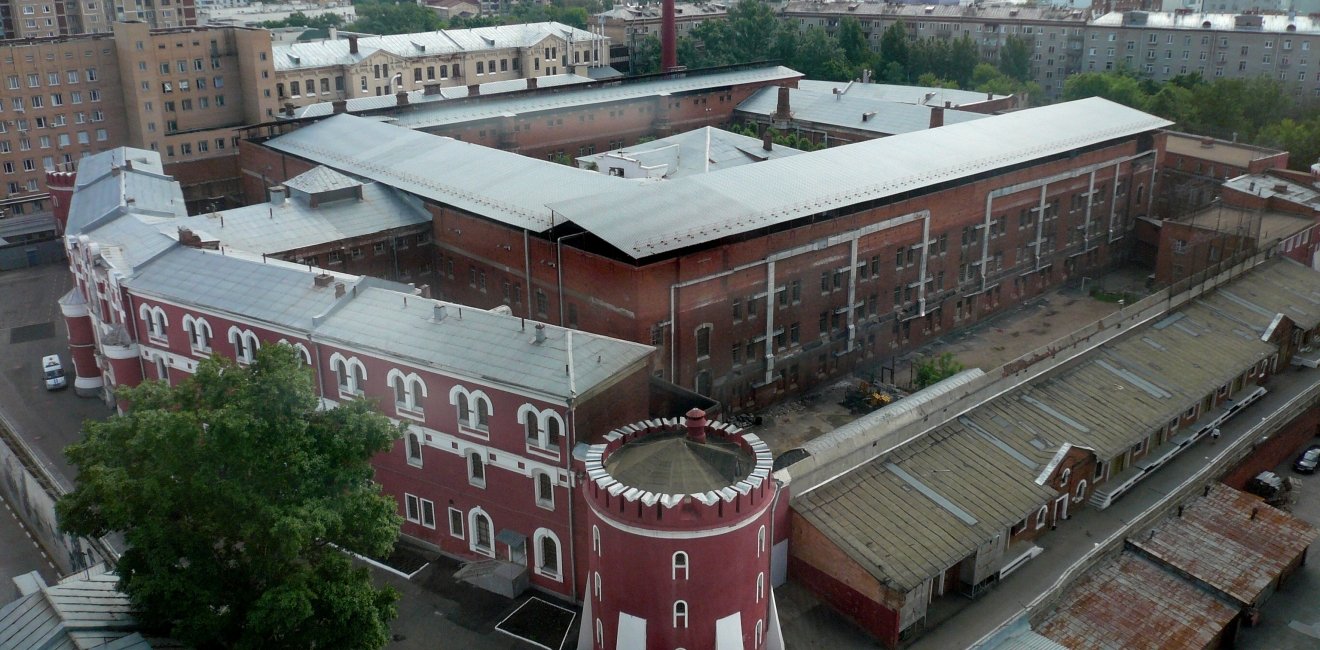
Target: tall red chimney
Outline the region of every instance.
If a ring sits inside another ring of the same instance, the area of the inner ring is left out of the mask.
[[[676,38],[675,7],[674,0],[664,0],[662,8],[661,43],[662,50],[661,57],[661,71],[666,72],[677,67],[676,48]]]
[[[688,439],[697,443],[706,443],[706,429],[708,422],[704,411],[694,407],[685,414],[685,424]]]

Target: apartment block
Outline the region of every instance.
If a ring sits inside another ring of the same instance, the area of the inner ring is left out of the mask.
[[[1320,20],[1309,16],[1268,15],[1196,14],[1185,11],[1153,12],[1135,11],[1107,14],[1094,20],[1088,29],[1083,57],[1083,71],[1101,71],[1125,68],[1140,72],[1157,81],[1164,81],[1179,75],[1199,74],[1206,79],[1268,77],[1290,83],[1294,96],[1320,96],[1320,62],[1312,55],[1320,45]]]
[[[269,31],[234,27],[155,30],[141,22],[114,24],[114,41],[120,63],[123,98],[128,98],[126,128],[121,144],[160,152],[167,171],[182,183],[186,199],[200,209],[207,207],[201,203],[221,203],[229,188],[237,186],[236,141],[238,127],[272,118],[276,107],[273,89],[274,69]]]
[[[159,30],[141,22],[115,23],[111,34],[0,41],[0,141],[0,208],[5,216],[43,213],[50,209],[44,173],[48,170],[72,171],[83,157],[124,145],[159,151],[168,171],[183,183],[185,196],[195,209],[222,208],[238,188],[235,139],[238,127],[266,120],[275,113],[269,31],[240,28],[182,28]]]
[[[44,170],[69,168],[83,157],[122,145],[126,128],[115,43],[108,35],[0,42],[0,79],[4,85],[0,101],[0,205],[3,216],[34,214],[49,210],[49,200],[44,183]]]
[[[780,13],[782,19],[796,22],[801,30],[814,26],[836,35],[839,22],[849,16],[856,18],[872,48],[878,50],[884,30],[900,21],[913,39],[937,39],[952,40],[967,36],[977,43],[983,61],[997,61],[1000,50],[1011,35],[1022,37],[1032,44],[1031,76],[1041,87],[1047,99],[1055,99],[1061,96],[1064,78],[1080,70],[1081,56],[1088,16],[1085,11],[1044,7],[1012,6],[903,5],[898,4],[789,2]]]
[[[370,37],[349,36],[341,39],[274,46],[275,87],[280,106],[300,107],[317,103],[371,96],[393,95],[401,91],[421,90],[424,86],[468,86],[496,81],[565,74],[594,65],[608,56],[608,39],[601,35],[552,22]]]
[[[0,27],[3,31],[3,38],[29,38],[58,36],[68,33],[68,23],[65,12],[66,8],[62,0],[4,0],[0,5]]]
[[[197,17],[193,0],[135,0],[132,4],[117,0],[0,0],[0,36],[6,39],[49,37],[110,32],[113,22],[141,21],[153,28],[171,28],[197,25]]]

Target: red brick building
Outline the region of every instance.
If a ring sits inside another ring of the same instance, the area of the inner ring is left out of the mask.
[[[1124,257],[1135,218],[1148,214],[1165,121],[1100,99],[1066,103],[663,182],[640,182],[583,171],[350,116],[337,116],[262,142],[245,142],[242,156],[249,196],[259,196],[255,169],[278,181],[321,164],[412,193],[422,199],[433,218],[438,296],[478,307],[508,304],[513,313],[659,346],[663,377],[741,410],[763,404],[874,359],[889,357]],[[619,114],[606,104],[574,118],[568,113],[513,131],[522,150],[549,151],[579,140],[554,135],[561,119],[566,128],[614,130],[612,118],[657,127],[656,115]],[[701,110],[701,99],[668,99],[687,115]],[[499,144],[495,134],[478,132],[475,141]]]

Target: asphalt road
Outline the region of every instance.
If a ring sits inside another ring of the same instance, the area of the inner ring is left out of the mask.
[[[63,448],[80,439],[81,424],[86,418],[106,418],[111,412],[100,399],[76,397],[71,387],[73,370],[67,344],[67,332],[57,301],[72,285],[67,268],[59,264],[39,267],[0,273],[0,412],[9,426],[32,447],[43,463],[67,489],[72,487],[75,472],[64,457]],[[40,369],[40,358],[50,354],[59,354],[69,375],[70,388],[53,392],[45,390]]]
[[[35,570],[39,571],[48,584],[53,584],[59,577],[58,571],[27,531],[12,509],[11,504],[0,498],[0,555],[0,606],[5,605],[18,595],[12,579]]]

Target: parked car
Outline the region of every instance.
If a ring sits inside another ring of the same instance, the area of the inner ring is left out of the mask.
[[[1296,472],[1307,474],[1311,474],[1315,472],[1320,462],[1320,445],[1312,445],[1302,452],[1296,460],[1293,467]]]
[[[50,355],[42,358],[42,369],[46,390],[57,390],[65,388],[67,384],[66,380],[60,359],[58,355]]]

